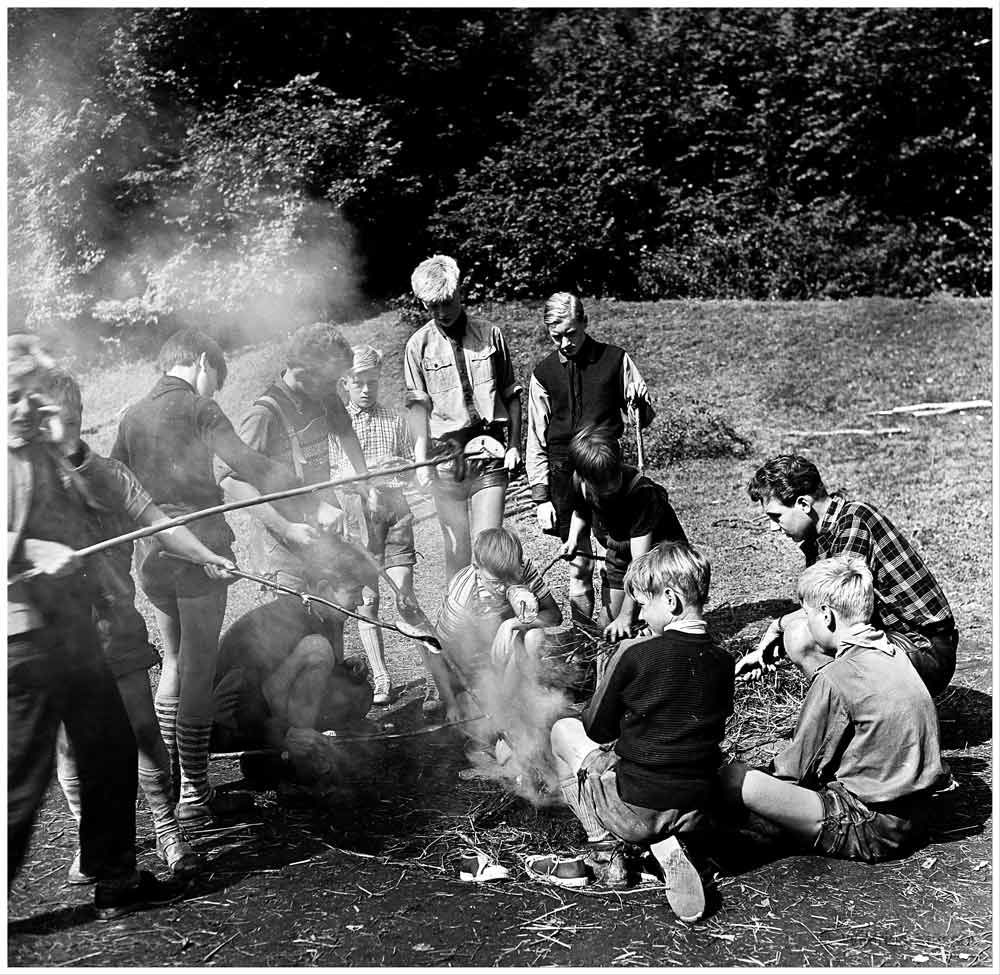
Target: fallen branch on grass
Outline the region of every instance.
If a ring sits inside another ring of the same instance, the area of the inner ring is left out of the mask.
[[[868,436],[884,436],[908,433],[910,428],[898,427],[890,427],[886,428],[843,428],[828,430],[792,430],[786,431],[786,435],[799,436],[832,436],[845,435]]]
[[[868,415],[887,415],[904,413],[919,416],[937,415],[969,409],[992,409],[992,404],[991,400],[979,399],[978,400],[939,402],[932,402],[893,407],[889,409],[872,412]]]

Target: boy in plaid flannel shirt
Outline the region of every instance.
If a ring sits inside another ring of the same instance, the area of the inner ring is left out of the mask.
[[[835,556],[859,556],[873,575],[876,598],[873,625],[884,631],[892,644],[905,652],[933,696],[945,689],[954,673],[959,635],[948,601],[935,578],[909,540],[873,504],[849,500],[839,492],[828,494],[816,467],[803,456],[782,455],[769,460],[748,483],[750,498],[761,503],[764,513],[785,534],[800,544],[808,564]],[[783,649],[794,662],[814,648],[803,609],[773,620],[756,648],[737,663],[737,674],[744,677],[770,666]]]
[[[342,378],[348,397],[346,410],[370,470],[413,458],[413,450],[405,419],[377,402],[382,353],[367,344],[353,348],[353,363]],[[412,512],[403,493],[404,481],[381,479],[375,482],[379,503],[373,508],[369,499],[361,498],[366,524],[369,550],[380,563],[406,599],[416,602],[413,586],[413,567],[416,562]],[[396,694],[384,658],[384,648],[381,630],[373,623],[359,623],[359,635],[373,673],[375,705],[388,705]],[[440,699],[430,656],[418,642],[427,673],[424,712],[429,715],[440,709]],[[347,458],[339,442],[330,438],[330,467],[334,477],[350,474]],[[379,605],[378,581],[373,589],[365,586],[360,613],[377,619]]]

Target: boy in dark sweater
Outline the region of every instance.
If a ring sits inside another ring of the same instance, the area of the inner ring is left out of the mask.
[[[611,659],[582,718],[562,718],[551,729],[551,745],[563,797],[586,830],[592,861],[605,862],[605,881],[612,886],[628,885],[623,843],[648,845],[663,869],[669,905],[684,922],[698,920],[704,909],[704,894],[699,876],[675,835],[701,825],[721,761],[720,745],[733,704],[734,664],[708,633],[703,613],[710,582],[710,566],[705,557],[685,543],[664,543],[629,565],[624,586],[640,606],[640,613],[652,635],[623,643]],[[550,879],[558,883],[557,858],[532,858],[528,866],[537,874],[556,871]]]
[[[669,501],[667,491],[634,468],[623,464],[620,440],[612,427],[584,427],[573,437],[569,447],[569,457],[573,469],[572,490],[573,511],[567,539],[562,548],[565,557],[571,557],[591,530],[596,539],[606,550],[605,568],[601,570],[604,635],[606,640],[615,641],[628,637],[636,617],[636,602],[626,593],[623,581],[628,564],[662,541],[687,542],[686,536]]]
[[[160,509],[170,517],[220,505],[223,498],[212,467],[216,456],[264,494],[296,485],[292,472],[244,444],[213,397],[226,378],[224,353],[212,338],[194,329],[182,329],[168,339],[159,353],[158,364],[163,374],[146,397],[129,407],[122,416],[111,456],[129,467]],[[139,583],[152,604],[163,643],[163,666],[154,704],[163,740],[173,764],[176,755],[180,770],[180,800],[175,814],[180,822],[194,825],[253,807],[252,796],[239,793],[216,793],[208,779],[209,740],[212,721],[212,691],[220,633],[226,607],[228,579],[209,580],[201,566],[160,560],[162,541],[155,535],[136,542],[135,565]],[[223,515],[219,514],[192,522],[189,529],[211,550],[231,561],[234,536]]]

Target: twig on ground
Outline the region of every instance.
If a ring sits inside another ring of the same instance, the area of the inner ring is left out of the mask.
[[[887,427],[885,428],[843,428],[824,430],[810,430],[800,429],[784,431],[787,436],[837,436],[842,435],[865,436],[888,436],[908,433],[910,428],[900,427]]]
[[[930,402],[894,407],[884,410],[870,412],[868,415],[910,414],[917,416],[938,415],[968,409],[992,409],[992,401],[984,399],[977,400],[934,402]]]
[[[238,936],[239,932],[236,932],[224,941],[219,944],[204,956],[201,961],[201,964],[205,964],[217,953],[224,947],[231,942]]]

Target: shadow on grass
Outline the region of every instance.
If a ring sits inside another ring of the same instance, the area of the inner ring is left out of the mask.
[[[750,624],[763,620],[770,620],[800,608],[796,602],[785,599],[773,599],[734,605],[725,605],[707,610],[705,616],[712,634],[724,645]],[[760,635],[756,634],[753,640],[747,640],[747,644],[751,644],[763,633],[763,627]],[[741,653],[753,648],[749,645],[740,650]]]
[[[970,687],[951,685],[936,700],[941,732],[941,746],[943,750],[955,750],[983,744],[992,740],[992,724],[993,702],[992,696]]]
[[[930,842],[952,842],[982,833],[986,823],[992,814],[993,802],[992,790],[985,777],[989,774],[989,764],[986,759],[968,756],[949,756],[946,761],[959,788],[935,796],[932,802],[930,826]]]

